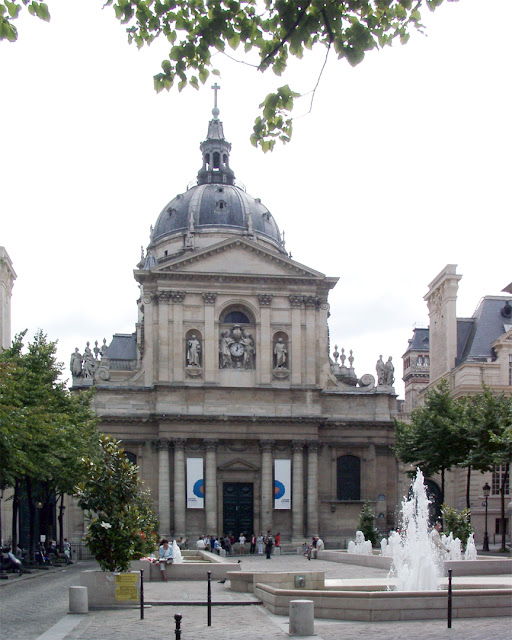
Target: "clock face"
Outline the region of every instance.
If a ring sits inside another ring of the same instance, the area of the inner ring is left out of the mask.
[[[236,357],[239,357],[243,355],[244,351],[244,347],[241,343],[235,342],[230,345],[230,350],[232,355]]]

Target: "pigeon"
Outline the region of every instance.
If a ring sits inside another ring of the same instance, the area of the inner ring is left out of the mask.
[[[218,581],[218,583],[223,584],[226,582],[226,579],[225,579]]]

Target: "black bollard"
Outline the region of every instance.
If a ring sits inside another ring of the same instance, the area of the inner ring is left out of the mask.
[[[174,615],[175,623],[175,638],[176,640],[180,640],[181,638],[181,625],[182,615],[180,614],[176,614]]]
[[[452,569],[448,569],[448,599],[447,622],[447,628],[452,628]]]
[[[144,618],[144,590],[143,575],[144,571],[142,568],[140,571],[140,619],[143,620]]]
[[[207,571],[208,576],[208,580],[207,601],[207,626],[211,626],[211,609],[212,605],[211,600],[211,571]]]

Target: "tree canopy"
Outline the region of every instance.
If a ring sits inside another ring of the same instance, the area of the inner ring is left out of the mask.
[[[128,571],[132,561],[154,552],[157,541],[158,524],[149,492],[143,488],[138,476],[138,467],[129,461],[120,445],[115,439],[102,434],[99,438],[101,453],[99,458],[93,459],[86,457],[82,460],[82,466],[85,473],[85,480],[77,485],[75,492],[78,497],[78,504],[84,511],[88,520],[88,528],[85,538],[88,547],[104,571]]]
[[[441,472],[441,485],[442,502],[444,502],[444,472],[457,464],[464,462],[467,449],[461,446],[460,420],[461,413],[459,405],[451,398],[448,382],[443,379],[438,386],[426,392],[424,406],[418,407],[412,411],[410,423],[395,422],[395,452],[398,458],[404,462],[420,467],[426,477]]]
[[[0,468],[0,489],[11,487],[16,491],[21,488],[26,490],[30,517],[30,546],[33,553],[33,546],[35,502],[41,502],[44,508],[51,501],[66,493],[71,493],[73,487],[81,478],[80,459],[85,455],[93,455],[97,447],[96,420],[90,408],[90,393],[72,394],[59,379],[63,367],[56,359],[56,343],[49,341],[43,332],[39,331],[25,349],[24,340],[25,332],[16,336],[10,348],[0,352],[0,453],[2,461]],[[12,502],[15,509],[17,499]]]
[[[153,77],[156,91],[169,90],[176,84],[180,92],[187,84],[197,89],[211,74],[219,75],[212,57],[217,53],[223,53],[263,73],[270,69],[279,77],[285,72],[291,57],[301,59],[307,52],[322,46],[326,60],[332,54],[354,66],[362,62],[367,52],[400,42],[405,45],[413,30],[422,30],[421,11],[426,7],[433,12],[444,0],[263,0],[131,0],[106,0],[105,5],[112,6],[116,17],[126,27],[129,42],[140,48],[160,38],[167,40],[170,47],[168,57],[162,63],[162,70]],[[265,151],[272,150],[277,140],[287,143],[292,135],[292,111],[295,99],[301,95],[285,84],[266,96],[260,105],[261,112],[255,121],[251,142]],[[17,40],[17,30],[14,23],[24,5],[30,13],[46,21],[50,19],[48,5],[38,0],[0,0],[0,39]],[[311,106],[320,77],[312,79]]]

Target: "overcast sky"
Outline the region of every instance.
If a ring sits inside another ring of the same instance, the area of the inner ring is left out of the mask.
[[[330,344],[354,350],[356,374],[373,373],[379,355],[394,357],[397,392],[403,397],[401,358],[415,324],[426,326],[429,320],[423,299],[429,283],[447,263],[455,263],[463,277],[459,287],[458,316],[471,316],[482,296],[499,293],[512,279],[510,237],[511,203],[512,100],[510,30],[512,7],[510,0],[460,0],[425,16],[428,36],[414,35],[408,45],[371,53],[356,69],[331,57],[317,93],[312,113],[295,121],[292,143],[266,155],[251,146],[249,138],[259,103],[271,89],[287,83],[303,93],[314,87],[323,52],[292,66],[288,75],[281,78],[258,72],[218,54],[216,64],[221,71],[219,103],[225,134],[232,144],[231,167],[253,197],[260,197],[286,235],[286,246],[296,260],[340,281],[331,293]],[[0,242],[9,252],[17,275],[12,298],[12,334],[28,327],[31,337],[39,327],[59,343],[59,359],[67,364],[74,348],[135,330],[138,290],[132,273],[161,209],[195,177],[202,162],[198,144],[205,138],[213,104],[212,79],[200,90],[154,94],[152,79],[167,51],[164,41],[140,51],[127,44],[124,29],[100,0],[50,0],[51,22],[47,24],[28,16],[18,22],[20,37],[16,44],[0,43],[2,136],[0,146]],[[296,105],[294,116],[307,112],[309,105],[307,97]]]

